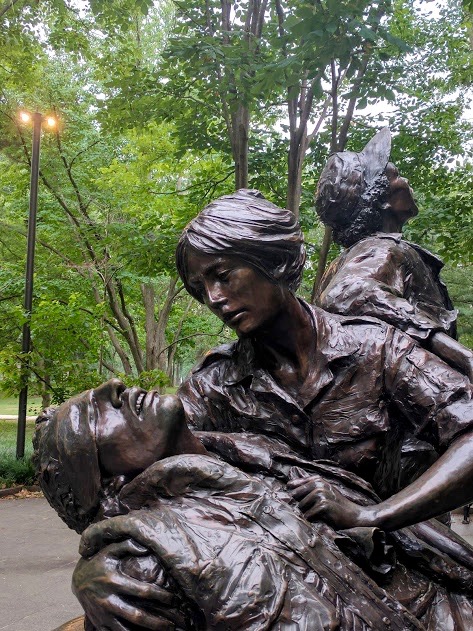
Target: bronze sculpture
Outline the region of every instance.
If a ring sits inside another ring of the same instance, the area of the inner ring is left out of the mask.
[[[391,147],[391,134],[387,127],[375,135],[360,153],[346,151],[333,154],[322,172],[317,188],[316,209],[323,222],[332,227],[335,242],[347,248],[329,267],[323,277],[315,299],[316,304],[326,310],[344,315],[367,315],[377,317],[399,328],[454,367],[473,379],[473,352],[456,341],[456,314],[446,288],[439,275],[443,265],[442,261],[425,249],[402,239],[403,225],[419,212],[409,182],[401,177],[395,166],[389,162]],[[417,477],[435,461],[437,455],[431,444],[408,435],[403,443],[401,476],[403,487]],[[440,517],[444,523],[450,524],[450,514]]]
[[[439,524],[412,525],[472,499],[473,459],[473,390],[468,380],[398,330],[372,318],[349,318],[328,314],[297,299],[294,294],[304,265],[302,235],[292,215],[272,205],[255,192],[239,191],[208,206],[185,230],[177,250],[177,266],[188,290],[239,334],[237,343],[216,349],[204,359],[178,393],[194,435],[211,454],[174,455],[157,463],[158,470],[175,465],[181,473],[173,479],[192,495],[195,490],[181,470],[191,470],[189,459],[199,459],[199,468],[216,461],[232,475],[257,489],[256,496],[266,500],[269,487],[271,500],[257,516],[225,505],[226,514],[236,514],[246,534],[242,512],[284,547],[278,550],[284,558],[289,547],[320,578],[327,549],[337,557],[325,583],[315,579],[314,603],[304,594],[302,610],[326,612],[303,629],[380,629],[378,589],[386,590],[381,600],[389,610],[382,618],[382,626],[435,630],[454,623],[460,631],[473,628],[473,549]],[[163,486],[156,500],[156,479],[146,477],[130,481],[132,493],[126,494],[125,514],[94,523],[83,535],[83,557],[74,575],[75,589],[98,629],[179,628],[162,613],[173,606],[162,592],[166,576],[157,590],[140,576],[139,555],[146,555],[175,532],[176,525],[165,528],[159,523]],[[442,453],[436,464],[408,489],[398,489],[400,446],[407,430],[432,441]],[[370,600],[357,610],[363,621],[363,627],[350,607],[330,609],[352,581],[362,589],[373,580],[377,583]],[[294,629],[290,608],[287,620],[268,617],[258,627],[219,618],[222,628]],[[219,628],[199,601],[187,594],[196,615],[188,619],[205,628]],[[227,487],[220,501],[245,501],[246,488],[232,496],[235,488]],[[126,398],[118,383],[109,404],[119,410]],[[313,538],[302,545],[288,537],[300,528]],[[384,541],[382,531],[387,531],[387,545],[381,544],[382,554],[373,560],[373,540]],[[163,553],[174,581],[182,565]],[[134,581],[124,577],[119,556],[126,556]],[[204,507],[210,497],[200,489],[196,495]],[[185,515],[185,501],[170,493]],[[163,591],[183,594],[179,584]],[[157,613],[150,613],[150,600],[156,601]],[[200,518],[206,514],[197,501]],[[220,599],[219,583],[212,584]],[[235,613],[243,613],[241,599]],[[110,516],[118,505],[111,502]],[[199,560],[213,564],[201,554]]]
[[[320,177],[316,198],[316,209],[323,222],[333,228],[333,241],[347,248],[326,270],[316,296],[316,304],[326,310],[344,315],[367,315],[377,317],[405,331],[421,344],[473,379],[473,353],[456,342],[456,313],[444,284],[438,276],[444,263],[429,251],[403,239],[401,234],[404,224],[419,212],[409,182],[401,177],[397,169],[389,160],[391,148],[391,134],[387,127],[375,135],[360,153],[346,151],[333,154],[329,159]]]

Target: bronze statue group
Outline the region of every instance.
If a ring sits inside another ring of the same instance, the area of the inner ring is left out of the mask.
[[[473,631],[473,548],[436,518],[473,500],[473,354],[455,340],[456,313],[439,276],[441,262],[429,252],[402,239],[402,225],[418,212],[410,187],[390,162],[390,130],[381,130],[360,153],[344,152],[331,156],[320,178],[316,204],[321,219],[333,228],[334,239],[346,248],[325,274],[315,306],[296,297],[305,262],[302,232],[293,214],[270,203],[256,190],[241,190],[213,201],[185,228],[176,251],[176,266],[187,291],[236,332],[237,341],[209,351],[174,396],[124,386],[117,378],[41,414],[35,429],[35,462],[45,495],[65,522],[82,534],[79,560],[73,578],[73,589],[85,611],[85,630],[134,631],[138,629],[256,631],[382,630]]]

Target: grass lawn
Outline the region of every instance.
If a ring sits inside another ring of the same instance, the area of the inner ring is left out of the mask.
[[[18,415],[18,399],[15,397],[5,397],[0,394],[0,417],[3,415]],[[27,415],[37,415],[41,410],[42,406],[40,397],[29,397],[28,400],[27,411]]]
[[[10,487],[19,484],[33,484],[34,480],[34,471],[31,463],[32,445],[32,437],[34,429],[34,421],[27,421],[26,431],[25,452],[25,457],[20,460],[16,460],[16,441],[17,425],[16,421],[0,420],[0,488]]]

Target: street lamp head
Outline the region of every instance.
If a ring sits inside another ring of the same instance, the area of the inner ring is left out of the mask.
[[[34,119],[38,122],[34,124],[44,125],[51,129],[57,128],[58,124],[58,120],[54,115],[43,116],[41,113],[37,112],[33,114],[23,109],[19,114],[19,118],[22,123],[26,124],[30,124]]]
[[[31,114],[25,111],[21,111],[19,115],[20,120],[24,123],[29,123],[31,120]]]

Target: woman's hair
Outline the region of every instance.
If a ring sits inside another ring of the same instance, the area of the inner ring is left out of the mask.
[[[389,159],[391,144],[390,130],[387,127],[374,136],[360,153],[350,152],[339,152],[332,155],[323,170],[318,183],[316,195],[316,209],[323,223],[333,228],[333,238],[335,242],[347,247],[382,228],[383,212],[390,188],[390,184],[385,172]]]
[[[180,238],[176,252],[176,263],[179,274],[188,292],[199,301],[203,303],[203,296],[189,285],[187,261],[189,248],[201,253],[212,255],[228,255],[235,256],[256,269],[274,283],[283,283],[292,291],[296,290],[300,283],[305,259],[303,236],[297,220],[291,211],[282,209],[267,200],[257,190],[241,189],[232,194],[221,197],[209,204],[185,228]]]
[[[58,416],[58,411],[62,408],[46,408],[36,420],[33,442],[34,448],[33,460],[40,485],[48,501],[67,525],[80,533],[97,517],[103,494],[99,462],[95,440],[95,429],[89,421],[90,415],[84,414]],[[80,410],[90,402],[85,400],[78,400],[77,404]]]

